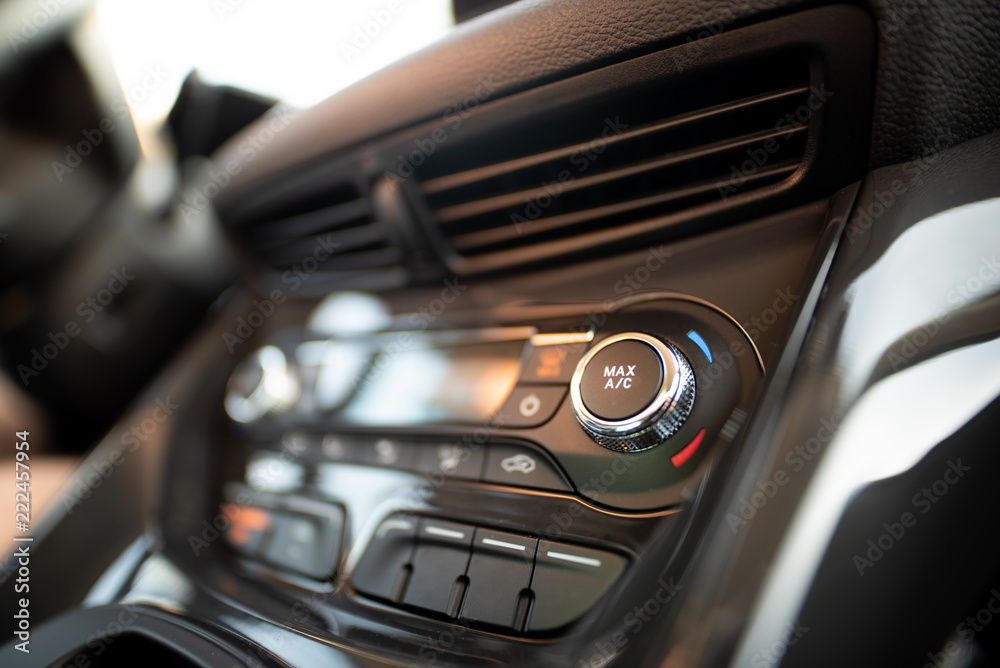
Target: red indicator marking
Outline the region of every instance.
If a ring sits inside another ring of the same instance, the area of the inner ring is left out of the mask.
[[[224,507],[223,514],[232,520],[228,533],[228,537],[231,543],[237,546],[247,545],[255,534],[265,530],[271,525],[271,516],[266,510],[250,506],[239,506],[235,504],[228,504]]]
[[[681,450],[671,457],[671,461],[675,467],[679,467],[685,463],[694,453],[700,445],[705,433],[705,429],[701,429],[691,442]]]

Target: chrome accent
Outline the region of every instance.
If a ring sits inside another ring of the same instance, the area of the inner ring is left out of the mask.
[[[531,337],[530,341],[533,347],[539,347],[565,344],[588,343],[593,340],[595,331],[592,327],[589,331],[580,333],[541,333],[535,334]]]
[[[586,354],[578,364],[571,381],[570,390],[573,412],[587,433],[599,444],[608,449],[623,452],[636,452],[655,447],[677,432],[690,413],[695,397],[695,380],[693,371],[681,352],[672,345],[652,336],[642,333],[631,332],[613,335],[601,341]],[[584,372],[588,364],[597,353],[615,343],[627,340],[635,340],[646,344],[653,348],[661,363],[663,374],[661,387],[649,405],[639,413],[626,419],[616,421],[606,420],[595,415],[586,407],[581,394],[581,384]]]

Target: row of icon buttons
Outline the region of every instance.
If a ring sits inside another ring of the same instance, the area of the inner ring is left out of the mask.
[[[316,472],[316,484],[322,486],[324,477],[339,475],[343,464],[359,465],[402,470],[417,473],[557,491],[573,491],[571,486],[555,464],[544,454],[531,447],[514,443],[494,442],[482,444],[457,442],[443,443],[374,436],[338,434],[312,434],[299,432],[286,438],[284,453],[268,449],[257,450],[249,456],[246,468],[246,482],[256,490],[283,493],[294,492],[303,488],[308,478],[307,469],[314,465]]]

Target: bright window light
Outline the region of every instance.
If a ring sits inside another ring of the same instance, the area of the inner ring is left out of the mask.
[[[453,25],[450,0],[342,0],[336,1],[300,0],[98,0],[98,21],[134,118],[141,131],[164,120],[186,75],[194,68],[209,83],[232,85],[276,98],[294,106],[307,107],[442,37]]]

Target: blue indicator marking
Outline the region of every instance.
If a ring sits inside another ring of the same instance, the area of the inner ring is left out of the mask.
[[[693,330],[692,330],[687,333],[688,338],[697,344],[705,354],[709,362],[713,363],[713,357],[707,344],[700,334]]]

